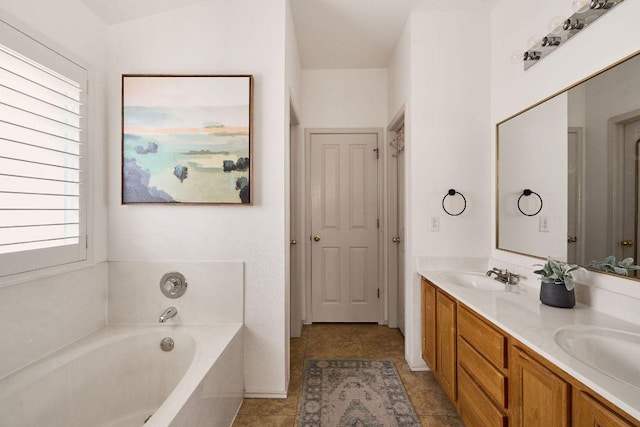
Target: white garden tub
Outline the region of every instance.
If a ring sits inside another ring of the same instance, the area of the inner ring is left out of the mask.
[[[233,324],[209,326],[107,326],[61,350],[0,380],[0,425],[15,427],[47,426],[74,427],[99,427],[230,426],[242,401],[243,381],[242,325]],[[172,337],[175,343],[173,350],[166,352],[159,347],[163,337]]]

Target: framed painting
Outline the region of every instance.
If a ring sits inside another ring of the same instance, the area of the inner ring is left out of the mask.
[[[252,147],[253,77],[249,75],[122,75],[122,204],[150,203],[177,204],[252,205]]]

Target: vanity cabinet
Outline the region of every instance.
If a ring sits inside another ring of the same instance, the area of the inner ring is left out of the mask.
[[[456,382],[457,378],[456,359],[457,352],[456,327],[456,316],[457,312],[456,301],[438,289],[436,295],[436,366],[435,377],[451,401],[455,402],[457,398],[457,389]]]
[[[422,354],[432,371],[435,378],[456,407],[467,427],[640,427],[640,421],[621,411],[608,401],[540,355],[441,289],[433,283],[422,278]]]
[[[511,427],[533,427],[537,426],[554,427],[569,427],[570,420],[571,385],[557,375],[540,360],[514,345],[511,354],[510,389],[511,407]]]
[[[611,409],[594,397],[591,396],[588,392],[580,390],[574,390],[574,425],[580,427],[633,427],[633,425],[617,414]]]
[[[457,397],[457,387],[456,356],[457,352],[456,339],[457,308],[456,301],[423,277],[422,282],[422,354],[423,358],[430,368],[434,376],[451,401],[455,402]]]
[[[508,426],[508,405],[507,387],[508,379],[507,362],[508,338],[505,334],[476,315],[470,309],[459,303],[458,313],[458,408],[461,416],[468,426]]]
[[[422,281],[422,357],[434,373],[437,367],[436,362],[436,298],[437,288],[432,284],[423,278]]]

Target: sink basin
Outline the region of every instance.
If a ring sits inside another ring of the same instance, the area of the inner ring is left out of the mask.
[[[501,290],[505,290],[505,284],[501,283],[492,278],[488,277],[484,273],[468,272],[446,272],[441,275],[441,278],[457,286],[469,288],[493,291]]]
[[[640,335],[622,330],[610,329],[581,325],[571,325],[557,330],[554,334],[554,340],[563,350],[580,361],[609,376],[634,387],[640,388]]]

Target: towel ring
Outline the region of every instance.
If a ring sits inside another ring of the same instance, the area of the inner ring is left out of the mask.
[[[525,189],[519,197],[517,203],[518,210],[524,215],[527,216],[531,216],[529,217],[535,216],[541,212],[543,205],[543,201],[540,195],[537,193],[529,189]],[[538,198],[540,202],[540,207],[535,213],[531,214],[525,213],[522,209],[520,204],[521,202],[522,197],[525,196],[527,197],[533,194],[536,195]]]
[[[454,189],[449,189],[448,191],[445,195],[442,200],[442,207],[443,209],[448,215],[453,216],[458,216],[462,214],[466,209],[467,205],[466,199],[462,193],[458,192]],[[464,204],[463,208],[457,213],[452,213],[447,210],[445,206],[445,201],[447,197],[451,196],[455,196],[456,194],[461,196],[463,200]]]

